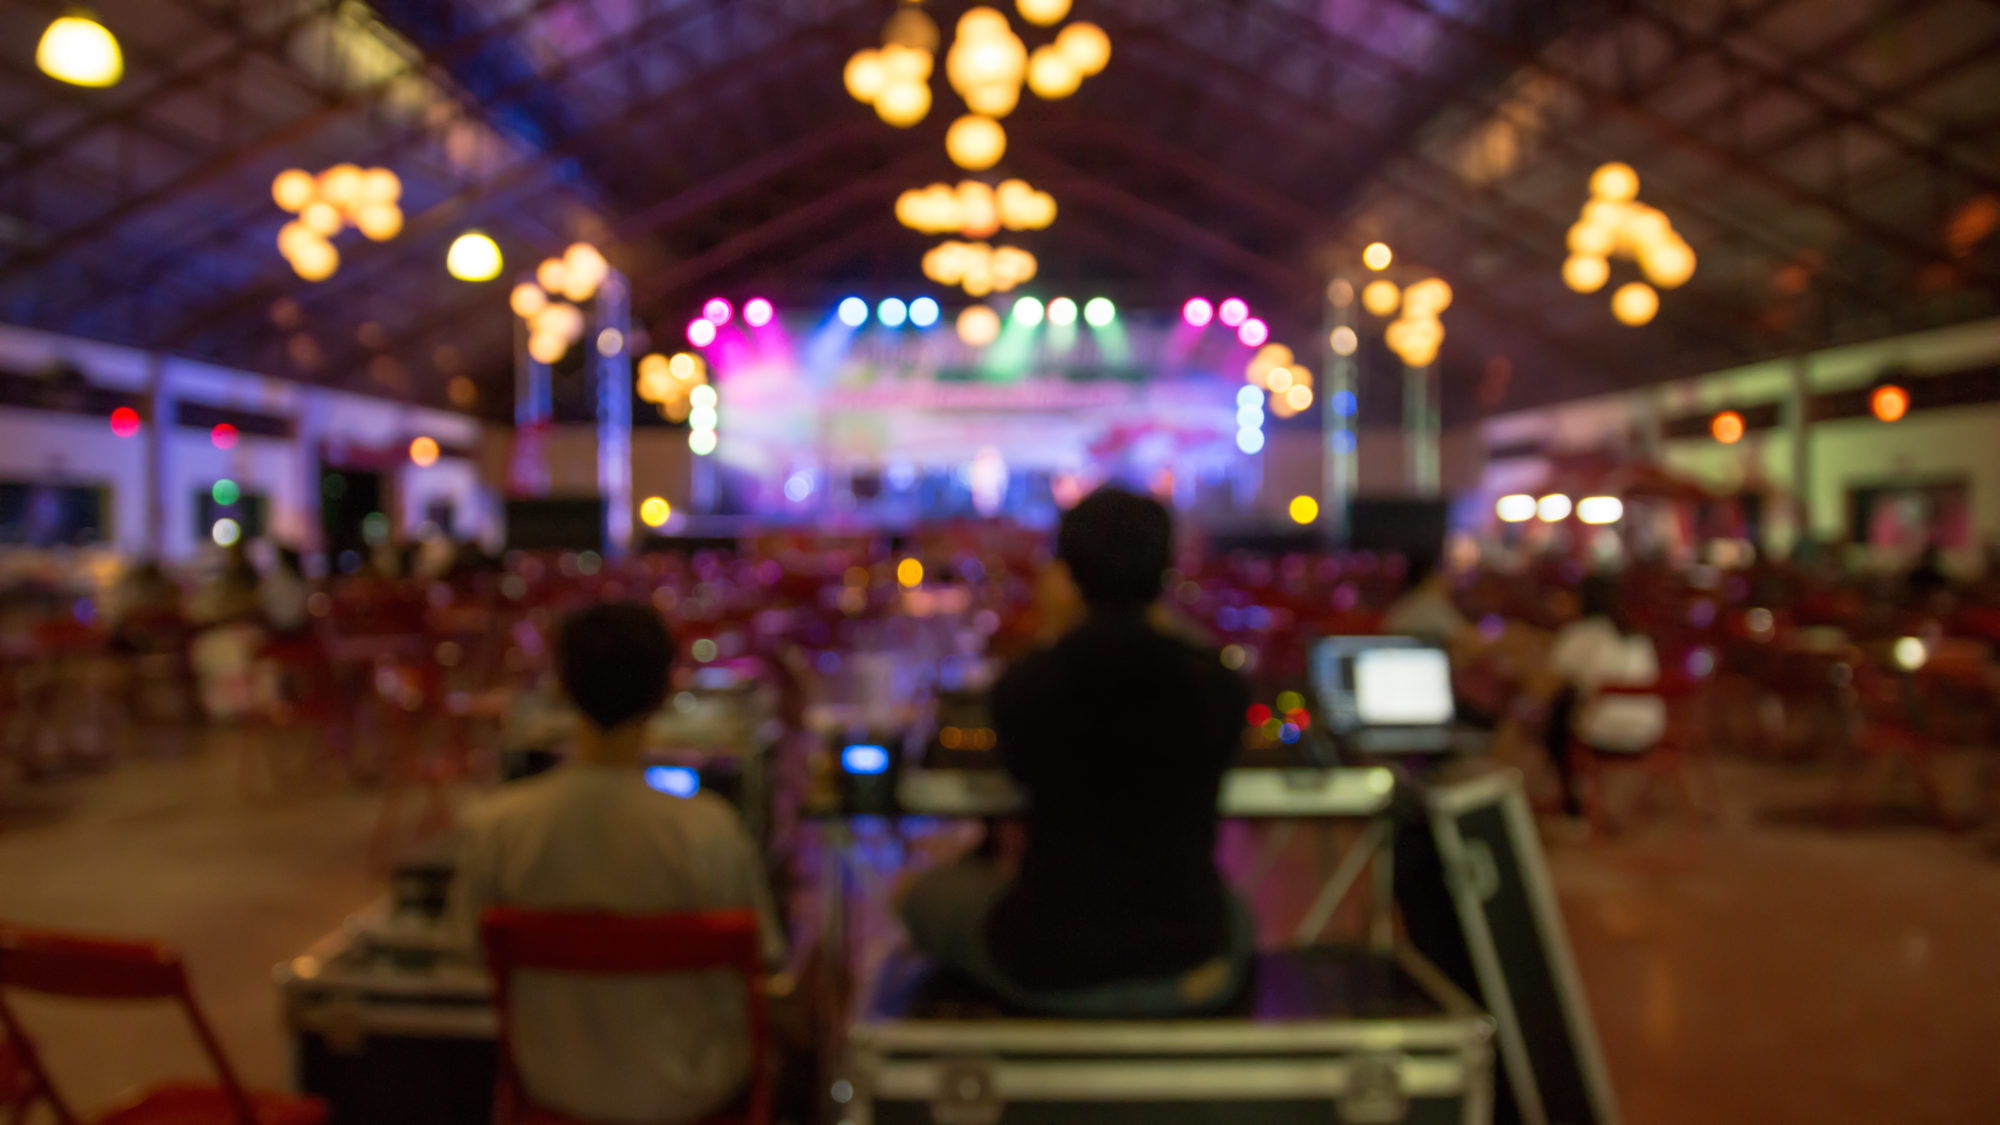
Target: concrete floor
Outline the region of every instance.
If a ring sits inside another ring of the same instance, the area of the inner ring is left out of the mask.
[[[1731,764],[1722,772],[1730,807],[1692,849],[1676,831],[1659,829],[1608,842],[1552,844],[1552,861],[1618,1092],[1629,1124],[1893,1121],[1906,1125],[2000,1120],[2000,852],[1978,837],[1954,839],[1921,825],[1838,831],[1819,823],[1828,778],[1795,769]],[[137,761],[76,781],[0,792],[0,916],[23,922],[160,938],[186,951],[202,998],[246,1077],[257,1084],[283,1084],[288,1067],[270,970],[378,891],[363,855],[376,804],[372,795],[340,794],[276,802],[241,797],[231,754],[214,752],[191,759]],[[162,1014],[24,1003],[75,1103],[97,1107],[146,1077],[190,1073],[195,1061],[180,1025]]]

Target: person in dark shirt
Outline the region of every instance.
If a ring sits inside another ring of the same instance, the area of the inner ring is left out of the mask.
[[[1161,631],[1156,604],[1171,554],[1172,526],[1168,511],[1150,498],[1102,488],[1067,513],[1058,535],[1055,585],[1069,584],[1081,605],[1068,632],[1014,664],[993,691],[993,714],[1001,760],[1030,796],[1025,853],[1015,873],[989,858],[969,858],[929,871],[912,885],[902,907],[912,944],[1019,1006],[1060,1014],[1138,1017],[1196,1013],[1227,1003],[1239,988],[1253,940],[1247,917],[1229,893],[1214,863],[1220,781],[1239,744],[1249,690],[1218,656]]]

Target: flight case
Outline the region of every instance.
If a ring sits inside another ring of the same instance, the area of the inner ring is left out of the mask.
[[[1329,946],[1260,955],[1250,991],[1238,1010],[1213,1018],[1135,1022],[1063,1020],[1004,1013],[966,986],[913,958],[891,958],[873,1009],[852,1028],[846,1076],[832,1090],[843,1120],[858,1125],[1482,1125],[1491,1120],[1491,1021],[1437,971],[1408,949],[1389,956],[1360,948]]]

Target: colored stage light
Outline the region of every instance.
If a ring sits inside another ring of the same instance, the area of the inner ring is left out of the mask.
[[[704,348],[713,344],[717,336],[716,325],[705,317],[698,317],[690,322],[686,331],[686,336],[692,346]]]
[[[666,524],[672,513],[671,505],[664,497],[654,496],[644,500],[640,506],[639,512],[641,521],[649,527],[658,528]]]
[[[1253,317],[1243,321],[1238,328],[1238,338],[1243,345],[1249,347],[1260,347],[1269,340],[1269,329],[1263,320]]]
[[[1258,387],[1246,385],[1238,390],[1236,402],[1240,410],[1254,407],[1261,413],[1263,402],[1263,393]]]
[[[697,408],[713,409],[718,405],[719,395],[713,386],[703,384],[691,389],[688,396],[691,405]]]
[[[662,766],[650,766],[644,770],[644,779],[649,788],[662,793],[681,798],[693,798],[700,790],[700,779],[697,770],[683,766]]]
[[[700,456],[706,456],[712,454],[717,446],[717,438],[714,430],[696,430],[689,433],[689,445],[692,452]]]
[[[1572,502],[1567,495],[1557,493],[1544,496],[1537,503],[1536,515],[1544,522],[1555,523],[1568,518],[1573,508]]]
[[[1021,324],[1032,327],[1040,324],[1045,317],[1045,309],[1041,301],[1033,297],[1023,297],[1016,302],[1013,308],[1013,318]]]
[[[1337,430],[1333,436],[1333,446],[1336,453],[1345,454],[1353,453],[1356,448],[1356,435],[1350,430]]]
[[[1319,505],[1316,499],[1307,495],[1294,496],[1289,505],[1288,513],[1293,522],[1302,525],[1312,524],[1319,514]]]
[[[474,283],[488,281],[498,276],[504,266],[500,249],[491,237],[479,231],[468,231],[455,238],[448,251],[446,264],[448,272],[456,279]]]
[[[909,304],[909,322],[916,327],[927,328],[936,324],[942,312],[937,301],[927,296],[916,299]]]
[[[1100,328],[1108,326],[1116,320],[1116,306],[1109,298],[1098,297],[1090,300],[1084,307],[1083,314],[1086,321],[1090,326]]]
[[[1249,317],[1250,311],[1246,302],[1238,298],[1227,298],[1217,307],[1217,317],[1224,326],[1235,328],[1243,324]]]
[[[1658,312],[1659,300],[1657,292],[1646,283],[1634,281],[1620,287],[1613,295],[1612,308],[1616,319],[1628,326],[1641,326],[1651,321]]]
[[[899,562],[896,572],[898,581],[901,585],[907,588],[915,588],[922,584],[924,576],[924,567],[920,560],[913,558],[905,558]]]
[[[241,497],[239,486],[232,480],[224,478],[216,481],[211,490],[211,496],[216,504],[225,507],[234,506]]]
[[[859,297],[850,297],[841,301],[837,308],[838,319],[848,327],[857,328],[865,324],[869,313],[867,302]]]
[[[1735,411],[1724,411],[1714,417],[1711,424],[1711,432],[1716,441],[1726,445],[1735,444],[1744,437],[1746,430],[1745,420],[1741,414]]]
[[[1344,389],[1334,392],[1332,399],[1332,405],[1336,415],[1342,417],[1351,417],[1358,411],[1358,400],[1355,394],[1349,390]]]
[[[227,451],[232,449],[237,445],[239,438],[239,430],[230,423],[219,423],[211,429],[211,440],[216,449]]]
[[[773,320],[775,313],[774,305],[768,300],[763,298],[752,298],[743,305],[743,317],[746,323],[752,327],[763,327]]]
[[[885,746],[878,744],[857,744],[847,746],[842,750],[841,760],[843,772],[853,775],[878,775],[887,772],[892,758]]]
[[[1215,309],[1211,302],[1201,296],[1188,299],[1182,309],[1184,322],[1192,327],[1199,328],[1205,327],[1214,319]]]
[[[141,425],[141,417],[135,409],[128,407],[120,407],[113,410],[110,416],[110,426],[115,436],[122,438],[128,438],[137,434]]]
[[[702,313],[703,317],[719,327],[728,324],[733,315],[733,309],[729,301],[720,297],[714,297],[705,303]]]
[[[1375,242],[1366,247],[1363,254],[1363,260],[1368,269],[1378,271],[1385,269],[1390,265],[1393,258],[1392,249],[1382,242]]]
[[[217,519],[212,527],[211,534],[212,541],[218,546],[229,547],[234,545],[241,539],[242,529],[236,520],[228,518]]]
[[[426,436],[419,436],[412,441],[409,448],[409,455],[412,463],[419,467],[429,467],[436,463],[440,455],[439,445],[433,438]]]
[[[1523,523],[1532,520],[1536,515],[1538,507],[1535,497],[1525,494],[1511,494],[1503,496],[1497,501],[1495,510],[1497,518],[1506,523]]]
[[[902,299],[894,297],[884,298],[877,306],[876,311],[877,320],[883,325],[892,328],[901,327],[908,319],[908,306]]]
[[[957,335],[967,347],[982,348],[993,344],[998,338],[1002,329],[999,315],[992,308],[982,305],[973,305],[962,311],[956,322]]]
[[[1066,326],[1074,324],[1078,316],[1078,308],[1075,301],[1067,297],[1059,297],[1049,302],[1047,309],[1047,318],[1050,324],[1058,326]]]
[[[1262,450],[1265,443],[1264,432],[1258,428],[1244,428],[1239,430],[1237,437],[1237,443],[1240,451],[1246,454],[1256,454]]]

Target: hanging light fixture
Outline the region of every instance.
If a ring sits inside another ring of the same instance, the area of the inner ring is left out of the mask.
[[[121,80],[123,72],[122,52],[116,38],[103,24],[85,14],[69,14],[55,19],[45,30],[37,46],[36,64],[46,75],[69,84],[93,88],[103,88],[115,85]]]
[[[983,171],[997,164],[1006,151],[1007,140],[1004,128],[996,120],[975,114],[968,114],[957,119],[949,129],[946,136],[946,152],[956,164],[970,171]]]

